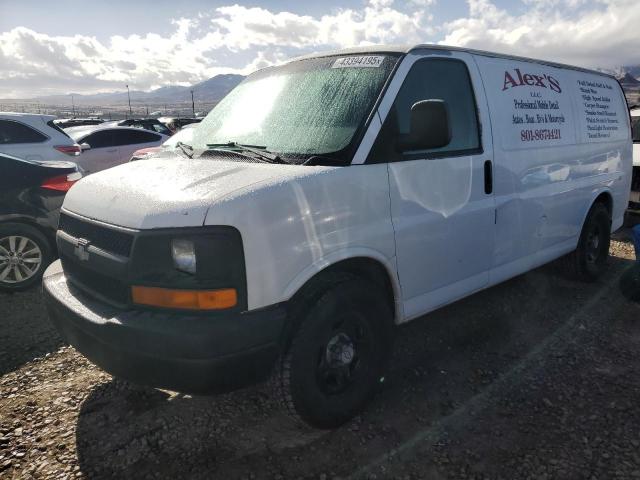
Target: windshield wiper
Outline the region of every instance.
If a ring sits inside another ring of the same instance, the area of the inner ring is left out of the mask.
[[[226,143],[222,143],[206,144],[209,150],[232,151],[235,149],[250,152],[258,156],[262,160],[268,163],[272,163],[289,164],[289,163],[276,154],[267,150],[266,151],[266,146],[248,145],[231,141]]]
[[[190,159],[192,159],[194,154],[193,147],[187,144],[180,141],[178,141],[175,146],[180,149],[180,150],[184,155]]]

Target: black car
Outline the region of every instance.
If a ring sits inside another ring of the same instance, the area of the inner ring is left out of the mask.
[[[156,119],[142,118],[143,119],[127,119],[118,121],[108,122],[107,125],[122,126],[140,128],[165,135],[171,136],[173,132],[164,124]]]
[[[0,291],[22,290],[38,282],[46,268],[56,256],[55,235],[58,223],[59,211],[66,193],[73,184],[82,177],[76,165],[70,162],[40,162],[24,160],[4,154],[0,154],[0,222]]]
[[[54,124],[61,128],[68,128],[77,126],[81,126],[98,125],[104,122],[104,119],[95,118],[75,118],[71,119],[60,119],[54,120]]]

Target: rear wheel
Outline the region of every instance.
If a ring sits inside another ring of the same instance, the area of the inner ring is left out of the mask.
[[[11,223],[0,225],[0,291],[15,291],[25,289],[39,282],[45,269],[52,260],[51,250],[47,239],[35,228],[28,225]]]
[[[315,303],[306,309],[300,326],[294,337],[290,348],[283,358],[275,377],[278,393],[289,413],[296,418],[318,428],[334,428],[344,423],[360,412],[374,393],[382,378],[391,349],[394,329],[392,312],[384,295],[376,285],[365,280],[353,278],[334,285],[324,292]]]
[[[610,239],[611,231],[611,219],[608,210],[604,204],[600,203],[595,203],[592,207],[585,221],[580,237],[577,249],[567,256],[567,266],[572,276],[585,281],[595,281],[605,270],[609,254]]]

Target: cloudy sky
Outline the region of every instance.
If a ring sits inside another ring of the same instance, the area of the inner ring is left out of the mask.
[[[305,1],[301,0],[223,1],[112,0],[97,2],[58,0],[54,2],[0,0],[0,98],[20,98],[72,92],[81,93],[121,90],[126,82],[133,89],[146,90],[169,84],[191,84],[221,73],[249,73],[256,69],[303,53],[356,45],[383,43],[439,43],[512,53],[591,67],[614,68],[619,65],[640,65],[640,0],[341,0]]]

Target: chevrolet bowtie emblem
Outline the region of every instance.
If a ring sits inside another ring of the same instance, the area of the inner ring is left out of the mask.
[[[89,260],[89,253],[88,248],[91,242],[85,239],[81,238],[77,239],[75,248],[74,253],[80,261],[85,261]]]

